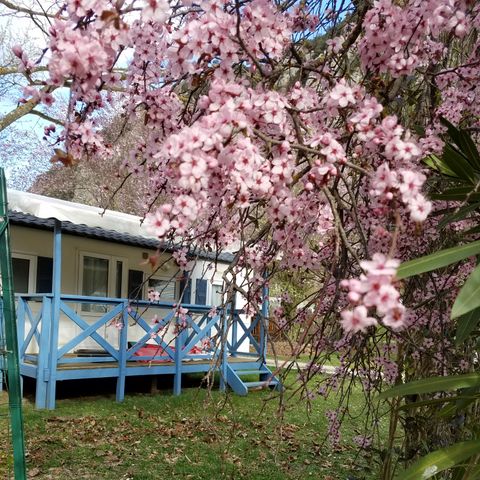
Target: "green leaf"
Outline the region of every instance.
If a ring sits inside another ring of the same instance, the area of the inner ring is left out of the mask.
[[[478,480],[480,477],[480,465],[472,465],[471,469],[467,470],[467,472],[468,476],[463,478],[463,480]]]
[[[474,142],[469,134],[464,130],[459,129],[453,125],[447,120],[441,116],[440,121],[446,126],[448,130],[448,134],[450,137],[465,156],[474,167],[480,168],[480,155],[478,151]]]
[[[457,399],[456,405],[458,410],[464,410],[467,406],[476,401],[480,399],[479,386],[463,389],[462,390],[462,394],[458,400]]]
[[[476,255],[480,253],[480,241],[476,241],[467,244],[454,247],[447,249],[422,257],[402,263],[397,271],[397,278],[402,279],[441,268],[460,261],[466,258]]]
[[[391,397],[411,395],[453,390],[480,386],[480,373],[468,373],[468,374],[434,377],[414,381],[404,384],[397,385],[379,395],[379,399],[391,398]]]
[[[425,400],[406,403],[400,406],[398,410],[406,410],[428,406],[439,405],[443,405],[441,404],[456,402],[461,399],[466,398],[461,395],[456,395],[454,396],[432,399]],[[472,397],[475,399],[478,397]]]
[[[477,183],[477,176],[474,170],[471,165],[465,157],[450,144],[446,144],[442,155],[443,163],[460,178],[469,182],[474,185]]]
[[[425,480],[434,476],[441,472],[449,469],[457,465],[480,452],[480,440],[476,439],[457,443],[449,447],[435,451],[421,458],[410,467],[399,475],[397,480]]]
[[[422,159],[426,165],[435,170],[436,170],[445,175],[453,177],[458,178],[458,175],[448,167],[448,166],[439,156],[432,154]]]
[[[451,319],[456,318],[461,316],[480,306],[480,266],[479,264],[470,275],[461,289],[455,300],[451,313]]]
[[[478,227],[474,227],[465,231],[459,232],[463,235],[468,235],[480,233],[480,226],[476,226]]]
[[[458,221],[465,219],[468,214],[480,208],[480,202],[476,202],[478,203],[469,204],[454,210],[454,213],[447,215],[439,222],[438,227],[440,229],[442,229],[450,223]]]
[[[465,341],[472,331],[476,328],[480,321],[480,307],[473,310],[462,316],[458,320],[455,341],[455,345],[458,346]]]
[[[463,186],[461,187],[455,187],[448,189],[441,193],[434,193],[430,195],[431,199],[441,200],[464,201],[468,198],[469,201],[480,201],[480,193],[476,192],[472,193],[473,190],[471,186]]]
[[[477,461],[476,457],[472,457],[466,465],[456,467],[454,475],[452,480],[478,480],[480,477],[480,466]]]
[[[457,410],[457,408],[455,404],[448,404],[438,411],[435,416],[439,418],[452,418]]]
[[[471,403],[477,402],[480,397],[478,393],[479,387],[477,386],[475,387],[462,389],[461,394],[456,398],[454,402],[450,402],[443,406],[435,415],[441,418],[444,417],[444,418],[453,417],[456,413],[460,411],[464,411]]]

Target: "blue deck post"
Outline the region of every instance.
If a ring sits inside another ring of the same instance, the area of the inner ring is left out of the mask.
[[[49,377],[48,374],[48,367],[50,348],[50,331],[52,314],[51,303],[51,298],[47,296],[43,296],[42,312],[41,327],[38,358],[37,366],[36,381],[35,408],[40,409],[45,409],[47,406],[47,389]]]
[[[26,313],[25,304],[23,300],[19,299],[17,307],[17,337],[19,357],[19,364],[20,366],[23,362],[22,348],[25,340],[25,333]],[[23,392],[24,380],[23,375],[20,375],[20,387],[21,395],[23,398]]]
[[[234,322],[236,313],[234,310],[228,311],[227,309],[222,315],[220,319],[221,323],[222,332],[221,333],[221,348],[220,353],[221,353],[220,376],[220,382],[219,387],[220,391],[224,392],[226,391],[227,377],[228,357],[227,353],[228,343],[228,315],[231,314]]]
[[[269,289],[267,281],[267,277],[268,276],[264,275],[265,282],[262,288],[262,305],[261,314],[262,314],[260,330],[260,342],[261,354],[263,363],[266,363],[267,351],[268,332],[269,302]]]
[[[53,271],[53,292],[51,333],[49,349],[50,360],[49,363],[49,377],[47,391],[47,409],[55,409],[56,389],[57,359],[58,341],[60,314],[61,290],[61,276],[62,254],[61,222],[55,219],[54,234]]]
[[[18,351],[21,352],[22,347],[25,340],[25,326],[26,318],[25,305],[23,299],[19,297],[17,307],[17,333],[18,347]],[[20,363],[22,363],[22,359],[20,357]]]
[[[234,292],[233,298],[231,303],[232,321],[232,337],[231,342],[232,348],[236,345],[237,345],[238,337],[238,325],[236,313],[236,305],[235,298],[236,294]],[[233,348],[231,352],[230,351],[231,356],[237,356],[238,354],[238,350],[234,349]]]
[[[181,395],[182,373],[182,348],[184,343],[183,341],[186,330],[182,329],[177,334],[175,338],[175,356],[174,354],[175,362],[174,387],[174,395]],[[177,326],[178,324],[178,318],[177,320]]]
[[[116,401],[121,403],[124,399],[125,393],[126,361],[127,346],[128,334],[128,302],[124,302],[123,310],[122,315],[122,321],[123,325],[119,337],[119,355],[118,362],[119,370],[116,388]]]

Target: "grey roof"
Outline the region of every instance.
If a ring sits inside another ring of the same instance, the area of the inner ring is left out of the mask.
[[[102,228],[73,223],[68,221],[60,221],[61,225],[62,231],[74,235],[118,243],[134,246],[152,249],[160,249],[172,252],[175,248],[161,243],[158,240]],[[47,230],[53,230],[55,222],[54,218],[41,218],[31,214],[15,211],[9,211],[9,219],[12,224]],[[217,254],[214,252],[198,251],[193,254],[202,259],[217,261],[227,263],[231,263],[234,258],[234,254],[225,252]]]

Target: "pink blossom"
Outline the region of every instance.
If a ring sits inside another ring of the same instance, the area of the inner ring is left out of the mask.
[[[377,321],[372,317],[368,317],[367,307],[361,305],[354,308],[353,311],[346,310],[341,312],[341,318],[342,316],[341,324],[345,332],[352,332],[365,331],[368,327],[372,326],[377,325]]]
[[[343,43],[345,39],[341,36],[340,36],[329,39],[328,39],[326,43],[331,49],[333,53],[337,53],[341,50]]]
[[[328,105],[338,106],[342,108],[346,107],[350,104],[355,104],[356,102],[352,88],[348,86],[344,80],[340,80],[337,84],[331,91],[329,95]]]
[[[389,259],[384,255],[376,252],[373,256],[371,261],[361,261],[360,265],[368,274],[382,276],[382,275],[391,276],[395,275],[397,269],[400,264],[399,260],[393,259]]]
[[[168,19],[169,15],[169,3],[165,0],[147,0],[147,5],[143,8],[142,13],[142,19],[145,21],[151,20],[160,23],[164,23]]]
[[[397,330],[401,329],[405,327],[405,308],[402,304],[398,304],[393,308],[386,310],[385,314],[382,319],[382,323],[387,326],[393,329],[393,330]]]
[[[409,201],[408,207],[409,207],[411,217],[413,221],[420,222],[424,222],[429,214],[432,208],[432,203],[426,200],[423,196],[419,194]]]
[[[12,46],[12,51],[16,57],[20,58],[21,60],[23,53],[23,48],[19,45],[17,44]]]
[[[416,197],[420,191],[426,179],[424,175],[420,173],[407,170],[401,170],[401,180],[399,184],[398,188],[402,196],[403,202],[408,203],[412,199]]]
[[[155,213],[151,213],[146,216],[146,226],[149,231],[160,238],[164,237],[169,230],[171,225],[169,220],[164,213],[159,210],[158,209]]]

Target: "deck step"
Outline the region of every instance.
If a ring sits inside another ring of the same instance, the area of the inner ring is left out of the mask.
[[[243,370],[241,369],[236,369],[231,365],[227,365],[226,377],[227,383],[233,391],[239,395],[244,396],[248,394],[249,389],[272,387],[276,389],[282,389],[281,382],[273,374],[265,364],[260,364],[257,369],[254,365],[249,366],[245,365]],[[262,380],[251,382],[244,381],[241,377],[245,375],[255,375],[262,375],[267,380]]]
[[[237,374],[238,375],[251,375],[256,374],[260,375],[265,374],[270,374],[272,373],[268,370],[260,370],[256,369],[258,370],[234,370]]]
[[[272,379],[272,380],[253,382],[244,382],[244,384],[248,389],[253,388],[261,387],[268,388],[266,387],[276,386],[280,383],[276,380]]]

